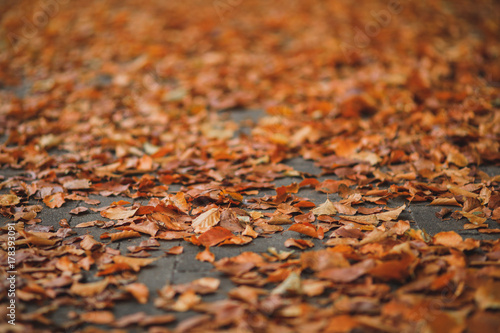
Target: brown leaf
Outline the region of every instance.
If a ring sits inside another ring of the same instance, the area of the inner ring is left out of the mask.
[[[487,218],[483,217],[480,216],[474,213],[472,213],[461,211],[461,215],[465,217],[472,223],[476,225],[480,225],[484,224],[487,220]],[[482,212],[479,213],[482,214]]]
[[[316,274],[318,278],[330,280],[336,282],[341,282],[345,283],[354,281],[371,270],[375,265],[375,261],[372,259],[368,259],[353,265],[349,267],[341,268],[333,268],[322,271]]]
[[[2,207],[17,205],[19,202],[20,204],[20,198],[17,196],[13,194],[3,194],[1,195],[0,196],[0,206],[4,206]]]

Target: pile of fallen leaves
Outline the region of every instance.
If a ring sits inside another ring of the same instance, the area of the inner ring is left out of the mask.
[[[452,231],[431,235],[414,227],[407,214],[412,203],[423,202],[441,208],[436,217],[465,221],[462,229],[490,235],[500,234],[500,176],[483,171],[498,170],[500,159],[500,49],[496,2],[479,0],[471,4],[432,1],[402,2],[397,12],[385,1],[225,1],[60,1],[48,9],[43,3],[5,1],[0,7],[0,23],[5,32],[0,47],[0,180],[1,248],[0,314],[6,319],[9,225],[15,225],[17,325],[0,324],[0,329],[20,331],[99,331],[98,324],[105,329],[193,332],[229,331],[248,332],[463,332],[494,332],[500,325],[500,241],[467,239]],[[199,246],[196,259],[211,263],[222,278],[204,277],[178,285],[168,283],[160,290],[152,290],[136,276],[165,256],[182,255],[185,246]],[[232,257],[216,258],[211,247],[243,244],[287,230],[296,233],[284,243],[289,251],[270,249],[262,253],[236,251]],[[151,301],[166,313],[154,316],[143,311],[116,319],[113,310],[116,303],[131,300],[143,305]],[[219,111],[237,108],[266,109],[266,115],[253,124],[238,124]],[[286,162],[297,157],[313,161],[322,171],[321,177],[294,169]],[[203,295],[218,292],[223,275],[236,285],[223,300],[205,303]],[[44,212],[79,202],[66,218],[55,221],[42,218]],[[71,216],[98,212],[102,219],[71,224]],[[328,194],[326,201],[317,203],[303,196],[305,190]],[[62,324],[49,317],[61,309],[73,309]],[[141,237],[139,244],[115,249],[110,244]],[[201,313],[178,323],[175,313],[188,311]],[[100,197],[127,197],[100,208]],[[276,180],[293,176],[293,183],[276,187]],[[186,241],[184,246],[170,246],[173,239]],[[391,20],[377,21],[384,10]],[[44,13],[47,21],[32,21]],[[162,256],[155,251],[168,245]],[[35,311],[22,311],[36,303]],[[93,272],[93,281],[83,278]]]

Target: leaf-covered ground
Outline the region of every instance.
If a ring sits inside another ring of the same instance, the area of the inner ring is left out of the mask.
[[[27,332],[430,332],[497,332],[500,325],[500,54],[499,3],[491,0],[463,1],[264,1],[248,0],[180,1],[126,0],[84,1],[54,0],[46,1],[5,1],[0,4],[0,264],[0,331]],[[9,323],[9,305],[15,300],[15,326]]]

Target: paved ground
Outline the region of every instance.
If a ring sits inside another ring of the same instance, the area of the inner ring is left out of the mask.
[[[135,302],[116,302],[115,313],[117,318],[139,311],[143,311],[149,314],[160,314],[165,312],[155,307],[154,302],[156,291],[161,288],[167,283],[179,284],[186,283],[198,278],[210,276],[219,278],[222,282],[219,290],[216,294],[203,296],[205,301],[211,301],[225,297],[225,293],[234,286],[230,280],[218,272],[212,270],[212,264],[198,261],[195,257],[200,248],[184,241],[162,241],[158,251],[153,251],[153,256],[161,257],[153,265],[142,270],[138,276],[139,280],[148,286],[152,296],[147,304],[139,305]],[[409,206],[403,213],[400,218],[414,221],[413,227],[424,230],[431,235],[444,231],[454,230],[464,237],[470,237],[478,239],[497,239],[498,235],[481,234],[474,230],[463,230],[464,220],[455,220],[451,218],[444,221],[436,217],[435,213],[442,208],[437,206],[429,206],[425,203],[417,203]],[[258,238],[248,245],[244,246],[232,246],[216,247],[211,249],[217,259],[234,256],[244,251],[266,252],[271,246],[279,250],[291,250],[284,246],[285,240],[291,237],[300,238],[298,234],[286,231],[267,238]],[[71,227],[83,222],[95,220],[106,220],[99,213],[90,211],[82,215],[71,215],[69,211],[80,205],[88,207],[92,207],[80,201],[68,201],[60,209],[43,209],[38,216],[42,220],[41,225],[52,226],[57,230],[61,219],[67,219]],[[297,170],[315,175],[321,180],[333,177],[330,175],[320,175],[321,170],[311,162],[300,158],[296,158],[286,163]],[[264,113],[257,111],[237,111],[226,114],[228,118],[244,124],[257,120]],[[327,195],[310,189],[301,189],[297,195],[308,198],[318,205],[325,202]],[[126,253],[129,246],[137,245],[148,237],[141,237],[108,244],[108,246]],[[78,235],[91,234],[97,239],[106,229],[93,228],[74,228]],[[52,319],[60,324],[67,321],[68,311],[75,310],[64,307],[54,313]],[[90,196],[91,199],[97,199],[101,202],[97,207],[104,207],[115,201],[122,199],[130,201],[128,197],[104,197]],[[164,251],[176,245],[184,246],[184,254],[165,256]],[[300,178],[287,177],[275,182],[276,186],[287,185],[293,182],[300,182]],[[5,178],[24,173],[20,170],[0,170],[0,174]],[[500,175],[500,167],[490,166],[482,169],[490,175]],[[95,269],[87,272],[83,272],[86,282],[91,282],[95,280]],[[184,313],[174,313],[179,321],[185,318],[193,316],[194,312],[189,311]],[[315,250],[324,246],[320,240],[314,239]],[[267,194],[275,194],[274,190],[260,191],[259,196]],[[240,133],[249,133],[249,126],[243,126]],[[34,311],[38,306],[29,306],[23,311]],[[402,202],[392,201],[388,206],[397,206]],[[497,224],[490,221],[490,227],[498,228]],[[180,189],[174,185],[168,191],[174,191]],[[336,195],[330,195],[330,199],[340,200]],[[6,218],[0,218],[2,225],[6,222]],[[144,198],[141,203],[148,202]],[[9,191],[4,189],[1,193]]]

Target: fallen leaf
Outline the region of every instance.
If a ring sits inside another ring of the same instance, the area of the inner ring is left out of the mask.
[[[311,210],[312,211],[314,215],[333,215],[337,213],[337,211],[335,207],[332,202],[328,199],[324,202],[324,203],[317,207]]]
[[[287,247],[296,247],[303,250],[307,248],[315,247],[313,242],[309,240],[297,239],[290,238],[286,240],[284,244]]]
[[[475,293],[474,298],[477,304],[481,310],[496,310],[500,309],[500,282],[492,280],[488,280],[487,282],[481,284],[478,288]]]
[[[1,195],[0,196],[0,206],[6,207],[7,206],[12,206],[16,205],[20,203],[20,198],[17,196],[13,194],[3,194]]]
[[[148,300],[149,295],[149,291],[147,286],[145,284],[141,283],[133,283],[126,285],[124,289],[128,292],[141,304],[146,304]]]
[[[220,219],[220,213],[219,208],[211,208],[211,209],[203,213],[193,220],[192,225],[194,229],[195,233],[202,233],[207,231],[212,227],[219,223]]]
[[[84,322],[102,325],[105,325],[113,323],[115,321],[115,317],[111,311],[90,311],[92,312],[87,312],[80,314],[80,319]]]
[[[140,233],[139,233],[135,231],[121,231],[123,232],[114,233],[108,234],[110,233],[105,233],[101,234],[100,238],[103,239],[110,238],[112,242],[130,238],[141,237]]]
[[[349,267],[341,268],[333,268],[318,272],[316,275],[317,277],[323,279],[327,279],[336,282],[341,282],[345,283],[354,281],[363,275],[369,272],[375,265],[375,261],[371,259],[367,259],[353,265]]]
[[[66,182],[64,182],[63,187],[67,189],[72,190],[89,189],[90,187],[90,180],[86,179],[74,179]]]
[[[433,243],[439,245],[441,245],[449,247],[459,247],[462,243],[463,239],[460,235],[453,231],[449,231],[445,232],[440,232],[433,237]]]
[[[224,228],[219,226],[214,226],[200,235],[198,239],[201,245],[205,246],[207,248],[218,244],[225,240],[230,238],[233,237],[233,233],[227,229]]]
[[[113,257],[113,261],[118,264],[124,263],[125,264],[129,265],[134,271],[138,272],[141,268],[146,266],[152,263],[158,259],[159,258],[134,258],[118,255]]]
[[[202,251],[197,254],[195,258],[196,259],[203,262],[208,262],[213,263],[215,260],[215,255],[209,251],[209,250],[208,246],[205,250]]]
[[[167,251],[164,252],[167,254],[174,255],[178,255],[182,253],[184,249],[183,246],[174,246]]]
[[[63,193],[58,193],[44,197],[43,202],[50,208],[57,208],[61,207],[64,203],[65,202],[64,195]]]
[[[89,209],[86,207],[79,206],[81,207],[77,207],[71,210],[70,213],[75,215],[79,215],[83,213],[88,211]]]
[[[138,209],[138,208],[133,209],[122,207],[124,206],[117,206],[115,207],[111,207],[101,212],[101,216],[111,219],[117,220],[126,219],[132,217]]]
[[[288,231],[294,231],[315,238],[319,239],[323,239],[324,237],[324,231],[322,227],[317,227],[317,228],[313,225],[309,223],[295,223],[289,227]]]
[[[94,282],[88,283],[84,283],[74,282],[70,288],[70,292],[75,295],[86,297],[93,296],[99,294],[104,291],[109,284],[109,282],[107,278]]]

